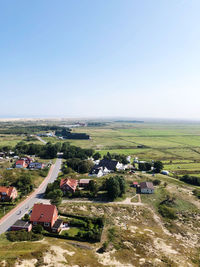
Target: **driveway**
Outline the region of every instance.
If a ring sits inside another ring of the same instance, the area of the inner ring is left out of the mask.
[[[51,166],[50,170],[48,175],[37,189],[32,193],[23,201],[20,203],[13,209],[2,218],[1,217],[0,224],[0,234],[4,233],[6,231],[14,224],[16,220],[21,219],[24,215],[26,213],[32,208],[35,203],[44,203],[44,204],[48,203],[48,200],[42,198],[46,189],[48,183],[52,183],[56,179],[61,168],[62,159],[57,159],[55,164]]]

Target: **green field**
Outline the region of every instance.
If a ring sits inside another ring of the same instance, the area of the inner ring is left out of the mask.
[[[141,123],[137,124],[119,123],[113,123],[104,127],[100,127],[90,128],[91,127],[77,128],[73,129],[74,132],[86,132],[91,136],[91,140],[69,140],[71,144],[77,145],[86,148],[92,148],[99,151],[103,157],[107,152],[114,153],[118,153],[132,156],[132,158],[137,157],[141,160],[162,160],[166,164],[164,168],[174,172],[178,175],[183,173],[185,169],[191,174],[200,172],[200,125],[196,123],[188,123],[183,124],[183,123]],[[138,145],[143,145],[143,148],[138,148]]]
[[[54,143],[57,142],[68,142],[73,145],[79,146],[83,148],[92,148],[100,152],[103,157],[107,152],[123,154],[132,156],[132,158],[137,157],[141,160],[160,160],[164,162],[166,169],[173,172],[177,175],[181,175],[185,172],[197,175],[200,170],[200,124],[196,123],[135,123],[121,123],[111,122],[104,126],[96,127],[87,127],[73,128],[72,132],[81,132],[89,134],[92,138],[89,140],[60,140],[50,137],[42,137],[45,141]],[[22,140],[26,140],[26,137],[21,135],[0,135],[0,146],[9,145],[14,146],[18,142]],[[143,145],[143,148],[138,148],[138,145]],[[34,141],[34,143],[40,142],[38,141]]]

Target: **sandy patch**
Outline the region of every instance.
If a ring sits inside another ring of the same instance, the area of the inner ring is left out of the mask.
[[[54,266],[59,267],[66,267],[67,263],[66,258],[65,260],[64,254],[66,254],[70,256],[73,256],[75,252],[71,252],[67,250],[57,246],[51,246],[49,251],[45,254],[43,260],[44,258],[44,265],[41,267],[50,267]]]
[[[136,230],[139,228],[136,226],[129,226],[129,228],[128,228],[132,233],[136,233]]]
[[[114,258],[113,255],[116,251],[117,250],[111,250],[113,251],[102,253],[104,254],[97,254],[98,260],[99,263],[106,266],[113,267],[113,266],[116,267],[134,267],[134,265],[130,264],[126,263],[128,264],[121,263]]]
[[[15,267],[35,267],[36,263],[37,263],[37,259],[32,259],[30,260],[23,260],[19,262],[15,263]]]
[[[154,244],[155,248],[161,251],[165,254],[167,255],[172,254],[178,254],[178,252],[176,250],[172,249],[172,247],[171,246],[166,244],[167,243],[163,242],[165,241],[159,238],[155,238],[154,240]]]

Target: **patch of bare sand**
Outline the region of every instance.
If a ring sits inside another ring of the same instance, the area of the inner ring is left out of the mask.
[[[35,267],[36,263],[37,263],[37,259],[33,259],[29,260],[25,260],[19,261],[16,263],[15,262],[15,267]]]
[[[167,243],[163,242],[165,241],[159,238],[154,238],[154,244],[155,248],[161,251],[165,254],[167,255],[172,254],[178,254],[178,252],[176,250],[172,249],[172,247],[171,246],[166,244]]]
[[[44,265],[41,267],[54,267],[52,266],[60,267],[64,267],[68,266],[67,263],[67,261],[64,255],[66,254],[70,256],[72,256],[76,253],[75,252],[69,251],[58,246],[51,246],[49,251],[45,254],[43,259],[44,261]]]
[[[99,263],[105,266],[114,267],[135,267],[135,266],[131,264],[127,264],[123,263],[120,262],[115,259],[113,254],[117,251],[115,250],[111,250],[113,251],[102,253],[104,254],[97,254],[98,260]]]

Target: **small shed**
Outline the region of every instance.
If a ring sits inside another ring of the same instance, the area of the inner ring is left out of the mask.
[[[138,182],[136,181],[133,182],[133,187],[136,187],[134,188],[138,187]]]
[[[17,220],[11,227],[11,231],[26,230],[28,232],[30,232],[32,229],[32,224],[27,221],[19,220]]]
[[[88,188],[89,184],[89,181],[90,183],[91,179],[80,179],[79,182],[79,187]]]

